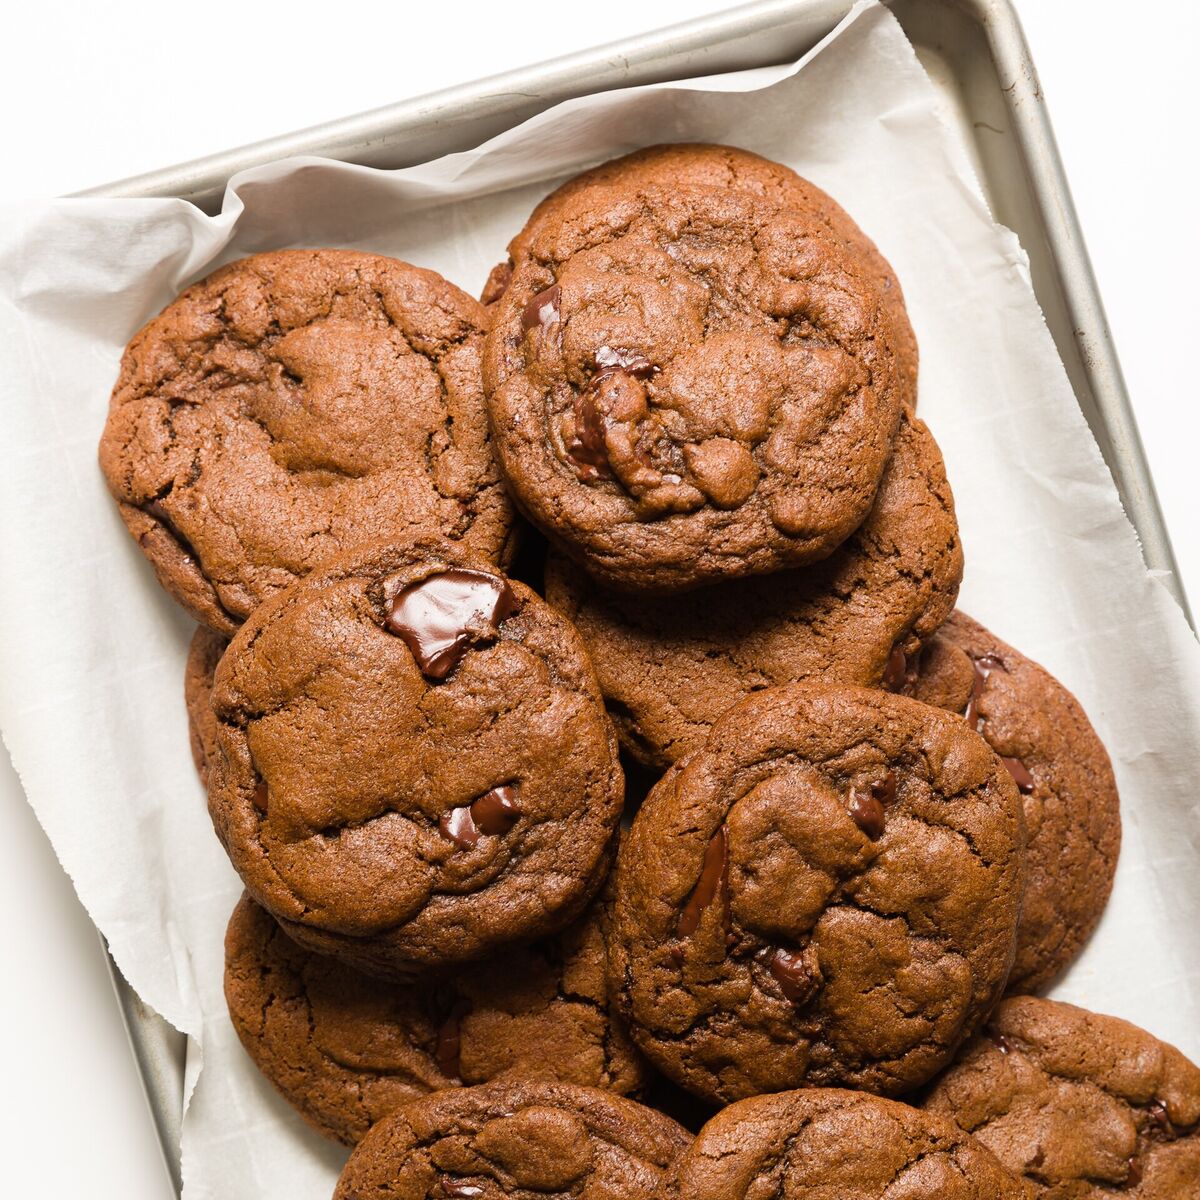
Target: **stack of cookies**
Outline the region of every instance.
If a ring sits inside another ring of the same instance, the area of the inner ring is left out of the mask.
[[[199,620],[184,681],[195,754],[216,832],[247,889],[228,925],[225,987],[232,1021],[255,1064],[316,1130],[354,1147],[337,1200],[533,1197],[819,1198],[1200,1196],[1200,1069],[1132,1025],[1036,997],[1082,949],[1109,897],[1120,839],[1117,792],[1107,754],[1075,698],[1046,671],[953,607],[964,566],[952,498],[936,440],[917,416],[917,350],[898,281],[874,245],[831,198],[786,168],[727,146],[654,147],[565,183],[535,209],[477,301],[432,272],[371,254],[324,249],[267,253],[230,264],[188,290],[137,335],[124,355],[100,459],[125,521],[165,588]]]

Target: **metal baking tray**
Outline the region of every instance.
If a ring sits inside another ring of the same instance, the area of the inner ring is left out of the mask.
[[[1150,568],[1163,572],[1164,583],[1187,615],[1187,605],[1037,77],[1015,10],[1009,0],[887,0],[941,94],[947,117],[961,135],[995,218],[1016,232],[1030,260],[1034,288],[1085,419],[1094,433]],[[618,88],[793,61],[831,31],[852,7],[852,0],[761,0],[701,19],[79,193],[84,196],[183,198],[210,212],[218,211],[227,182],[237,171],[294,155],[322,156],[382,168],[406,166],[471,147],[568,98]],[[180,1189],[179,1139],[186,1040],[143,1004],[113,966],[113,979],[171,1177]]]

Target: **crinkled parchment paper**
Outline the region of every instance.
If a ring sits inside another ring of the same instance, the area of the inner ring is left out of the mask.
[[[921,412],[942,445],[957,498],[968,562],[962,607],[1052,670],[1078,694],[1112,753],[1122,789],[1125,843],[1114,896],[1097,936],[1053,994],[1136,1021],[1200,1059],[1200,947],[1190,919],[1199,909],[1200,650],[1161,584],[1150,576],[1043,322],[1016,238],[992,222],[953,136],[937,117],[937,95],[892,16],[869,1],[799,65],[570,101],[473,151],[403,171],[384,172],[313,160],[294,160],[239,175],[215,218],[173,200],[57,201],[8,209],[0,226],[0,395],[5,457],[0,479],[0,727],[30,800],[119,966],[143,998],[191,1037],[183,1156],[188,1200],[328,1197],[345,1152],[309,1134],[243,1057],[223,1009],[222,934],[240,887],[212,833],[188,750],[181,684],[190,623],[160,590],[107,497],[95,451],[123,344],[188,282],[219,263],[253,251],[291,245],[357,246],[429,265],[474,292],[550,182],[588,164],[658,140],[704,140],[740,144],[791,165],[836,196],[878,242],[901,277],[921,346]]]

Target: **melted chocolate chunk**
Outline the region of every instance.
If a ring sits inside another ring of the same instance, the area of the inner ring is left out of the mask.
[[[1128,1186],[1137,1186],[1142,1181],[1143,1175],[1143,1169],[1140,1160],[1137,1156],[1133,1156],[1128,1160],[1127,1167],[1127,1172],[1125,1183]]]
[[[484,1190],[481,1186],[460,1181],[444,1176],[439,1181],[440,1190],[446,1195],[452,1197],[467,1198],[481,1196]]]
[[[602,346],[595,352],[595,365],[602,371],[618,368],[635,377],[644,379],[658,373],[658,368],[639,352],[606,346]]]
[[[472,815],[471,806],[461,806],[450,810],[439,818],[438,827],[441,834],[458,845],[462,849],[469,849],[475,846],[481,836]]]
[[[1014,1048],[1012,1043],[1005,1035],[998,1033],[989,1031],[987,1035],[1000,1052],[1001,1054],[1006,1055],[1010,1054]]]
[[[881,837],[885,828],[885,816],[884,807],[879,798],[874,794],[874,784],[870,791],[863,791],[856,788],[851,790],[848,802],[848,809],[852,818],[865,835],[873,841]]]
[[[254,806],[262,812],[266,813],[268,809],[268,787],[266,781],[260,779],[256,785],[252,795]]]
[[[810,965],[803,953],[796,953],[780,948],[770,954],[767,965],[771,974],[779,984],[784,996],[794,1004],[801,1005],[807,1003],[816,992],[819,981],[819,975],[815,968],[815,963]]]
[[[1149,1105],[1146,1110],[1150,1120],[1150,1125],[1146,1131],[1147,1135],[1157,1141],[1174,1141],[1180,1136],[1180,1132],[1170,1119],[1165,1103],[1156,1100]]]
[[[508,583],[500,577],[473,570],[454,568],[433,575],[400,591],[392,600],[386,626],[406,642],[424,676],[433,680],[444,680],[463,657],[471,643],[494,637],[495,627],[512,612],[514,598]]]
[[[894,646],[889,655],[882,679],[883,686],[886,690],[894,692],[903,685],[907,672],[907,657],[904,651],[898,646]]]
[[[434,1052],[434,1059],[443,1075],[449,1078],[457,1079],[461,1078],[461,1026],[463,1018],[471,1011],[471,1003],[465,1000],[458,1000],[438,1030]]]
[[[726,832],[723,825],[711,838],[705,850],[700,875],[692,892],[678,919],[676,932],[679,937],[690,937],[697,929],[704,911],[719,895],[724,893],[727,881],[728,853]]]
[[[890,770],[885,773],[882,779],[872,783],[870,787],[871,794],[876,798],[885,809],[895,803],[897,792],[897,780],[894,772]]]
[[[497,836],[508,832],[521,815],[516,803],[516,789],[508,784],[489,790],[469,805],[453,808],[439,818],[438,827],[442,835],[453,841],[462,849],[473,848],[482,836]]]
[[[973,659],[974,676],[971,691],[964,714],[967,724],[978,732],[982,730],[984,720],[978,714],[978,706],[988,679],[994,669],[1006,670],[1004,663],[998,656],[986,654]]]
[[[558,284],[553,284],[530,299],[523,309],[521,323],[523,332],[528,332],[536,327],[542,330],[559,321],[561,290]]]
[[[1030,793],[1034,790],[1035,780],[1020,758],[1001,756],[1001,761],[1013,779],[1021,793],[1026,794]]]
[[[483,835],[494,836],[506,833],[516,822],[521,814],[516,804],[516,788],[505,785],[490,790],[472,803],[469,811],[475,827]]]
[[[604,420],[597,406],[594,391],[590,389],[574,400],[574,434],[567,445],[567,452],[577,466],[577,472],[584,481],[601,478],[607,479],[612,477],[605,441]]]

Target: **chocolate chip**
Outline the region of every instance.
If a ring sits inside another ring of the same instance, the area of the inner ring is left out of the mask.
[[[265,780],[260,779],[254,789],[252,796],[254,805],[262,812],[266,813],[268,809],[268,786]]]
[[[434,1059],[443,1075],[455,1079],[461,1078],[461,1027],[463,1018],[471,1012],[471,1003],[464,999],[456,1002],[438,1030],[434,1052]]]
[[[1010,1054],[1014,1048],[1013,1043],[1004,1035],[1000,1033],[989,1031],[987,1035],[1002,1055],[1006,1055]]]
[[[442,835],[453,841],[462,849],[470,849],[477,844],[481,836],[496,836],[508,832],[521,815],[516,803],[516,789],[508,784],[489,790],[470,804],[454,808],[443,814],[439,820],[438,827]]]
[[[1020,758],[1001,756],[1001,760],[1021,793],[1028,794],[1034,790],[1035,780]]]
[[[1154,1127],[1150,1132],[1155,1135],[1165,1140],[1173,1140],[1179,1135],[1169,1116],[1165,1105],[1157,1100],[1148,1105],[1147,1112]]]
[[[595,354],[595,365],[602,371],[613,368],[618,368],[635,377],[644,379],[658,373],[658,369],[640,352],[606,346],[599,347]]]
[[[484,572],[455,568],[432,575],[400,591],[392,600],[387,620],[388,628],[402,638],[412,652],[422,673],[430,680],[445,679],[463,657],[471,643],[492,637],[498,624],[511,613],[514,601],[511,589],[504,579]]]
[[[978,714],[978,706],[988,679],[994,670],[1006,670],[1005,664],[1000,658],[992,654],[985,654],[973,659],[974,676],[971,691],[964,714],[968,726],[980,732],[984,722]]]
[[[592,388],[574,399],[574,432],[567,444],[567,452],[577,465],[581,479],[611,478],[612,474],[608,459],[605,438],[604,420],[596,404],[596,395]]]
[[[561,290],[558,284],[553,284],[530,299],[523,309],[521,323],[523,332],[528,332],[536,327],[543,329],[560,320],[560,306]]]
[[[1028,1167],[1032,1169],[1037,1169],[1044,1165],[1045,1158],[1044,1149],[1039,1146],[1034,1155],[1029,1159]]]
[[[452,809],[440,817],[438,824],[439,832],[445,837],[453,841],[462,849],[470,849],[477,844],[480,834],[472,815],[471,806],[460,806]]]
[[[1143,1180],[1143,1170],[1140,1159],[1135,1155],[1128,1160],[1127,1167],[1127,1172],[1125,1183],[1128,1186],[1137,1186]]]
[[[820,979],[815,961],[809,962],[805,952],[795,953],[778,947],[767,960],[768,970],[779,984],[784,996],[794,1004],[801,1005],[807,1003],[816,992]]]
[[[904,683],[907,671],[907,657],[904,651],[898,646],[894,646],[889,655],[883,675],[882,682],[885,689],[894,692]]]
[[[482,1195],[484,1189],[477,1185],[467,1183],[447,1177],[441,1177],[439,1184],[441,1191],[448,1196],[466,1198],[476,1197]]]
[[[885,827],[885,817],[884,806],[872,790],[863,790],[854,787],[849,794],[848,808],[850,815],[865,835],[872,840],[878,840],[883,834]]]
[[[870,788],[871,793],[885,809],[894,804],[897,793],[897,781],[895,773],[889,769],[880,780],[871,783]]]
[[[472,803],[469,811],[475,827],[483,835],[494,836],[506,833],[515,823],[521,814],[516,804],[516,788],[505,785],[490,790]]]
[[[705,850],[700,875],[694,888],[678,919],[676,932],[679,937],[690,937],[697,929],[704,911],[725,888],[728,863],[727,837],[723,825],[711,838]]]

